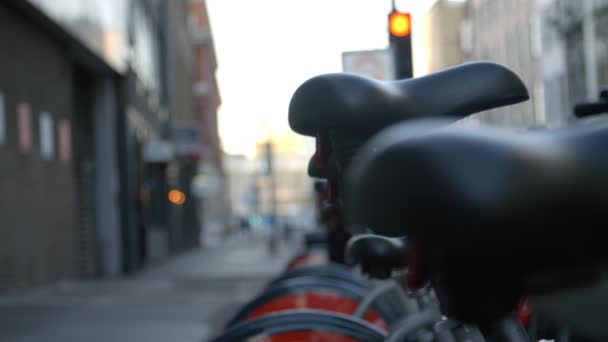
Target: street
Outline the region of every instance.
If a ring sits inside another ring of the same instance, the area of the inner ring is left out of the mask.
[[[281,244],[277,256],[270,257],[264,239],[242,236],[231,239],[216,247],[195,251],[170,259],[163,264],[151,267],[129,278],[85,283],[69,283],[7,295],[0,297],[0,341],[23,342],[37,341],[56,342],[88,341],[92,342],[163,341],[206,341],[219,331],[232,314],[247,301],[252,299],[260,288],[271,278],[279,274],[295,250],[291,245]]]

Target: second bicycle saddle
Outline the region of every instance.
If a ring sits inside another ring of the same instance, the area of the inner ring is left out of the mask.
[[[505,66],[491,62],[471,62],[418,78],[394,81],[380,81],[349,73],[341,73],[325,74],[311,78],[300,86],[292,97],[289,108],[289,124],[294,132],[312,137],[322,130],[340,129],[367,134],[372,134],[387,126],[407,119],[436,116],[448,116],[458,119],[474,113],[527,100],[529,96],[526,87],[518,76]]]

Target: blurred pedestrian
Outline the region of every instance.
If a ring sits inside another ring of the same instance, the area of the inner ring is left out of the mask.
[[[271,226],[270,233],[268,237],[268,249],[269,253],[271,256],[275,256],[277,254],[278,250],[278,239],[279,239],[277,231],[275,226]]]
[[[240,217],[240,231],[247,234],[248,233],[251,231],[251,227],[247,218],[245,217]]]
[[[287,242],[290,242],[292,240],[293,234],[293,229],[290,223],[289,222],[285,222],[283,226],[283,230],[284,238]]]

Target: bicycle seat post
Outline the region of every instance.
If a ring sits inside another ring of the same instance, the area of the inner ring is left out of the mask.
[[[410,297],[415,298],[420,308],[423,309],[430,308],[439,309],[438,304],[432,289],[429,284],[419,289],[413,290],[407,288],[407,292]]]
[[[485,326],[480,326],[480,330],[489,342],[530,342],[531,340],[518,318],[515,314],[511,314],[497,322],[492,323]]]

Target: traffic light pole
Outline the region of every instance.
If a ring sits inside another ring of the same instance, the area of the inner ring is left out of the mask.
[[[274,169],[274,158],[273,143],[271,140],[267,140],[265,147],[266,151],[267,175],[269,183],[270,197],[270,219],[271,221],[269,245],[269,251],[271,255],[275,255],[277,252],[278,237],[279,233],[278,229],[277,210],[276,185],[276,179]]]

